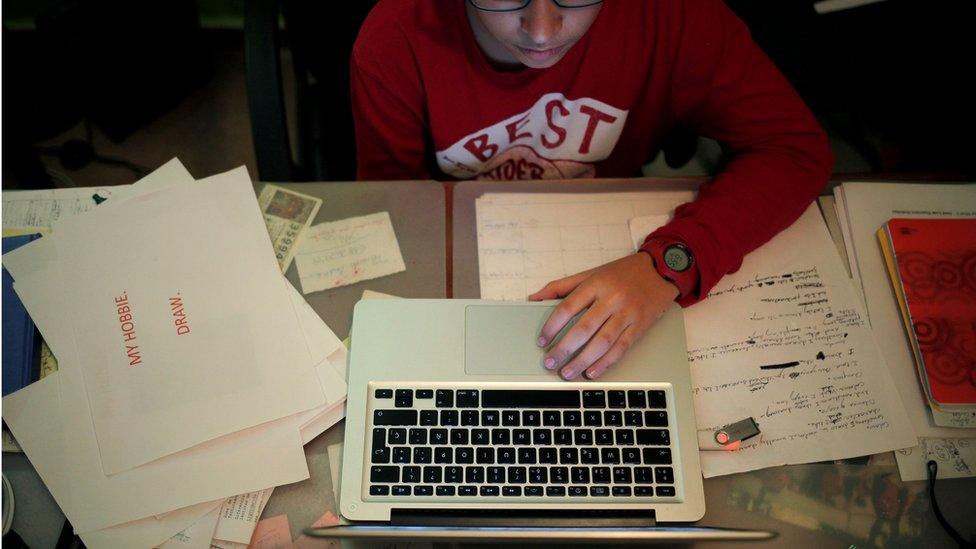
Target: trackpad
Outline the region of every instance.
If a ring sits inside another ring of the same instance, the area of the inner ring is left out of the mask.
[[[537,340],[540,330],[554,307],[545,305],[470,305],[465,309],[465,370],[466,374],[489,375],[539,375],[547,372],[542,365],[543,349],[537,346]]]

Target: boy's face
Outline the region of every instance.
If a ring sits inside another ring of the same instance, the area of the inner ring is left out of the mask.
[[[491,12],[480,10],[467,3],[468,16],[478,42],[485,54],[494,61],[507,64],[521,64],[531,68],[542,69],[554,66],[588,30],[598,15],[601,4],[580,8],[560,8],[550,0],[533,0],[523,9],[512,12]]]

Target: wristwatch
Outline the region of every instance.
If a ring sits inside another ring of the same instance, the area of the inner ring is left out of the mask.
[[[694,255],[687,245],[682,242],[673,239],[657,238],[648,239],[639,250],[649,254],[658,273],[666,280],[674,284],[680,292],[679,298],[683,298],[692,294],[697,288],[699,281],[699,275]]]

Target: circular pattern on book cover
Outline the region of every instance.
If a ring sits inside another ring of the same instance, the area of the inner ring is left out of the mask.
[[[948,261],[937,261],[933,267],[933,274],[936,282],[941,290],[954,290],[960,288],[963,283],[963,276],[960,267],[953,263]]]
[[[976,254],[972,254],[965,258],[962,264],[962,271],[966,286],[972,291],[976,291]]]
[[[926,352],[933,350],[939,350],[944,347],[948,340],[949,332],[947,323],[942,319],[919,318],[913,321],[913,326],[919,346]]]
[[[926,370],[937,380],[942,384],[951,385],[955,385],[971,379],[971,369],[965,359],[956,353],[952,352],[943,352],[932,355],[932,360],[926,360]]]

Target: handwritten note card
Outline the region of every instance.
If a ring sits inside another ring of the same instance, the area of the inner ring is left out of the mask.
[[[684,310],[698,430],[710,433],[727,424],[752,416],[759,424],[763,438],[761,443],[732,452],[701,452],[703,474],[708,477],[791,463],[801,463],[858,456],[916,445],[914,433],[851,284],[814,204],[794,225],[746,257],[739,272],[727,275],[703,302]],[[540,207],[539,195],[502,195],[478,211],[479,255],[489,261],[481,263],[482,297],[492,299],[517,298],[521,289],[515,282],[528,280],[518,261],[510,259],[506,265],[492,260],[497,255],[514,259],[526,255],[531,233],[542,227],[559,234],[565,226],[576,228],[582,220],[597,221],[583,227],[602,235],[605,227],[624,227],[632,217],[666,213],[688,198],[660,194],[624,199],[619,194],[585,195],[544,205],[543,214],[532,212]],[[571,215],[573,210],[606,214]],[[624,233],[624,246],[631,245],[629,234]],[[574,251],[562,241],[562,252]]]
[[[927,479],[927,462],[932,459],[938,463],[937,478],[956,478],[976,476],[976,438],[930,438],[926,437],[920,439],[920,444],[914,447],[898,450],[895,455],[900,475],[902,481],[914,481]]]
[[[302,290],[305,294],[351,284],[392,274],[406,270],[388,212],[380,213],[320,224],[310,228],[300,244],[295,259],[298,269]]]

